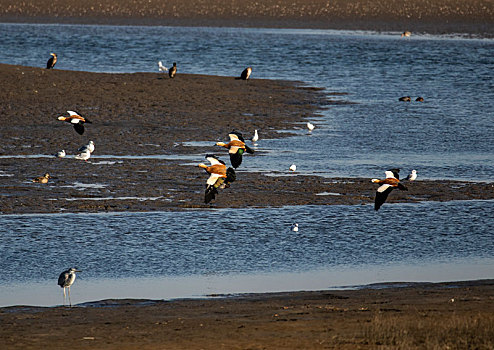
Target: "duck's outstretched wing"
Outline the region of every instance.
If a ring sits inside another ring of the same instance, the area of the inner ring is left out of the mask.
[[[75,130],[78,134],[83,135],[84,131],[84,124],[82,123],[75,123],[71,124],[73,125]]]
[[[375,204],[374,208],[377,212],[381,206],[382,206],[393,189],[392,185],[384,184],[378,188],[376,192],[375,203]]]
[[[236,169],[237,168],[241,165],[242,161],[242,155],[244,152],[244,150],[240,148],[237,148],[235,152],[230,152],[230,160],[232,167]]]

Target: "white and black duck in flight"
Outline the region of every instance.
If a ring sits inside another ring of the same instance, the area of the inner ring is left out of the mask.
[[[408,191],[407,187],[400,183],[399,178],[399,169],[391,169],[385,172],[386,178],[381,180],[379,179],[372,179],[371,182],[381,184],[381,186],[376,190],[375,204],[374,209],[377,211],[383,205],[387,198],[389,194],[394,188],[399,188],[397,189]]]
[[[64,116],[60,116],[59,115],[58,120],[65,121],[70,123],[73,125],[76,132],[81,135],[84,133],[84,123],[92,123],[87,118],[83,117],[76,112],[72,111],[68,111],[66,112],[70,115],[68,117]]]
[[[241,133],[233,131],[228,135],[230,139],[229,143],[217,142],[216,145],[224,147],[229,149],[230,160],[232,165],[235,169],[241,165],[242,161],[242,155],[246,152],[252,154],[255,152],[245,144],[245,141]]]
[[[236,178],[235,170],[231,167],[227,168],[224,162],[220,160],[214,155],[206,155],[206,159],[210,162],[210,166],[202,163],[197,166],[205,169],[208,174],[210,175],[206,183],[205,198],[205,202],[206,204],[213,200],[218,192],[218,188],[222,189],[230,187],[230,183],[234,182]]]

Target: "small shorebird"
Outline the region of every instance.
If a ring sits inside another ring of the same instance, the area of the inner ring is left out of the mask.
[[[306,123],[308,124],[306,124],[309,131],[310,133],[313,129],[314,131],[315,125],[309,122]]]
[[[400,97],[398,100],[400,101],[409,102],[411,101],[411,97],[409,96],[402,96],[404,97]]]
[[[60,150],[62,151],[58,151],[56,155],[56,157],[60,158],[64,158],[66,155],[66,154],[65,150]]]
[[[70,115],[68,117],[64,116],[60,116],[59,115],[58,120],[65,121],[70,123],[73,125],[76,132],[81,135],[84,133],[84,123],[93,123],[86,118],[81,116],[76,112],[72,111],[68,111],[66,112]]]
[[[404,185],[400,183],[399,178],[399,169],[390,169],[392,170],[385,171],[386,177],[384,180],[376,179],[372,179],[371,182],[381,184],[381,186],[376,190],[375,204],[374,208],[377,212],[382,205],[386,200],[389,194],[394,188],[398,188],[398,189],[407,191],[408,190]]]
[[[401,37],[409,37],[411,36],[411,32],[409,31],[404,31],[401,35]]]
[[[420,102],[424,102],[424,98],[419,96],[420,97],[417,97],[415,101]]]
[[[50,69],[54,68],[55,65],[57,61],[57,55],[54,53],[50,53],[51,56],[47,62],[47,64],[46,69]]]
[[[242,164],[242,155],[246,152],[252,154],[255,152],[245,144],[245,141],[241,133],[233,131],[229,134],[230,141],[229,143],[217,142],[216,145],[227,148],[229,149],[230,159],[232,165],[235,169]]]
[[[92,154],[95,148],[94,143],[93,141],[89,141],[88,144],[85,145],[80,147],[77,151],[82,153],[83,152],[87,151]]]
[[[405,182],[405,180],[409,181],[413,181],[417,178],[417,174],[416,170],[412,170],[411,172],[412,173],[408,175],[404,180]]]
[[[238,80],[240,79],[243,80],[248,80],[252,72],[252,68],[251,67],[247,67],[247,68],[243,70],[240,76],[241,77],[234,78]]]
[[[160,72],[168,72],[168,68],[165,67],[162,63],[162,61],[159,61],[158,64],[158,68]]]
[[[87,162],[88,160],[91,156],[91,152],[87,149],[86,150],[74,156],[75,159],[83,160]]]
[[[213,200],[218,193],[217,189],[229,188],[231,182],[234,182],[236,178],[235,172],[233,168],[227,168],[224,162],[220,160],[214,155],[206,155],[206,159],[211,163],[210,167],[203,163],[201,163],[197,166],[206,170],[206,172],[211,175],[206,182],[205,199],[206,204]]]
[[[296,171],[297,167],[295,164],[292,164],[289,168],[290,171]]]
[[[176,62],[174,62],[172,67],[168,70],[169,76],[170,78],[174,78],[177,72],[177,66]]]
[[[257,129],[256,128],[253,136],[251,139],[252,142],[254,143],[258,141],[259,139],[259,137]]]
[[[76,278],[76,272],[83,272],[74,268],[70,268],[67,270],[62,272],[59,276],[58,280],[58,284],[62,289],[63,287],[63,297],[64,295],[63,303],[64,307],[66,304],[66,288],[68,292],[68,294],[69,304],[71,308],[70,289],[71,285],[73,284]]]
[[[299,230],[299,226],[298,223],[294,223],[293,225],[292,223],[291,230],[291,231],[296,232],[300,231]]]
[[[45,173],[43,176],[34,178],[32,181],[33,182],[37,183],[41,183],[45,184],[48,183],[48,179],[52,178],[51,177],[48,173]]]

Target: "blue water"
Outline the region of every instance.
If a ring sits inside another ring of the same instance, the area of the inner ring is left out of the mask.
[[[157,60],[169,65],[176,60],[180,73],[236,76],[247,66],[253,66],[252,78],[299,80],[303,85],[323,87],[330,97],[348,103],[330,105],[311,120],[317,127],[309,136],[302,116],[295,136],[279,140],[263,139],[263,130],[259,131],[258,154],[245,160],[245,171],[285,172],[292,163],[297,164],[299,173],[338,177],[380,177],[387,168],[400,167],[404,173],[416,168],[420,179],[463,179],[491,182],[494,177],[494,40],[430,36],[414,36],[404,39],[395,33],[385,34],[314,30],[142,27],[0,24],[0,63],[44,67],[51,51],[59,55],[58,69],[104,72],[157,72]],[[61,270],[74,265],[85,270],[83,280],[169,277],[243,275],[343,270],[368,266],[407,266],[406,271],[420,263],[460,265],[481,260],[493,267],[493,201],[441,203],[387,204],[377,216],[371,206],[291,207],[276,209],[255,209],[129,214],[66,214],[31,216],[1,216],[0,287],[20,283],[51,283]],[[425,103],[403,103],[396,100],[405,95],[424,97]],[[301,224],[301,231],[296,235],[287,229],[293,221]],[[440,280],[443,273],[439,270],[430,280]],[[452,274],[450,278],[465,278],[464,274]]]

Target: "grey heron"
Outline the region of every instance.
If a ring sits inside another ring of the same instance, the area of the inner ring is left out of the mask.
[[[63,304],[65,307],[66,303],[66,288],[68,292],[68,294],[70,308],[71,306],[70,291],[70,287],[74,282],[76,278],[76,272],[83,272],[79,270],[76,269],[78,268],[73,267],[61,273],[58,279],[58,284],[62,289],[63,287],[63,293],[64,297]]]

